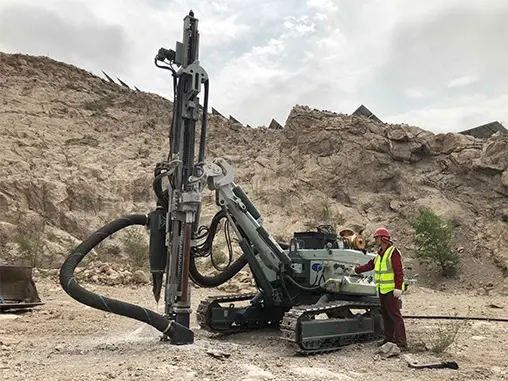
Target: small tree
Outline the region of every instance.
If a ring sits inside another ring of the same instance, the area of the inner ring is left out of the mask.
[[[421,262],[426,263],[437,264],[440,268],[441,274],[446,277],[453,276],[456,272],[460,263],[460,255],[452,249],[452,229],[451,224],[427,208],[421,208],[418,215],[410,221],[410,225],[414,230],[414,240],[416,248],[416,256]]]

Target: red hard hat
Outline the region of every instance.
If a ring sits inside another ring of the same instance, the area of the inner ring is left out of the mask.
[[[378,237],[390,237],[390,235],[387,229],[381,227],[376,230],[374,234],[374,238]]]

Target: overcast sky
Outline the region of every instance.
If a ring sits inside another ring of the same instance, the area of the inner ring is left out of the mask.
[[[170,72],[156,68],[152,60],[160,47],[173,48],[182,35],[183,17],[192,9],[200,20],[201,42],[200,61],[210,75],[210,104],[225,116],[232,115],[243,123],[253,126],[268,125],[272,117],[284,124],[292,106],[298,104],[350,114],[362,103],[384,121],[392,123],[403,122],[437,132],[458,131],[496,120],[508,125],[508,51],[505,44],[508,31],[508,0],[410,0],[214,0],[206,1],[159,0],[0,0],[0,51],[44,55],[79,66],[103,77],[102,69],[114,78],[118,77],[130,85],[171,98],[172,82]]]

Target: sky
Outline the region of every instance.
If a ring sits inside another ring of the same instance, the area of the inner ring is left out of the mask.
[[[241,122],[255,127],[269,124],[272,118],[284,125],[293,105],[298,105],[350,114],[362,103],[386,123],[408,123],[435,132],[456,132],[496,120],[508,126],[508,50],[503,40],[508,33],[508,1],[504,0],[348,0],[211,0],[207,1],[156,0],[0,0],[0,51],[46,56],[78,66],[104,78],[102,70],[134,87],[172,99],[172,79],[170,71],[155,68],[153,60],[160,47],[175,49],[176,42],[182,39],[183,18],[192,9],[199,20],[200,40],[200,61],[210,77],[209,108],[213,107],[225,116],[231,115]]]

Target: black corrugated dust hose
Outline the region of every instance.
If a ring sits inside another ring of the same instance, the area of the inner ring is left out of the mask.
[[[147,323],[166,335],[171,336],[173,326],[172,322],[163,316],[148,309],[132,304],[109,298],[103,296],[89,291],[79,285],[75,278],[74,273],[77,266],[86,255],[97,245],[103,240],[114,233],[126,227],[133,225],[147,225],[148,220],[148,216],[144,214],[134,214],[121,217],[107,224],[96,231],[74,249],[72,251],[61,267],[59,277],[60,283],[65,292],[74,299],[84,304],[100,310],[132,318]]]

